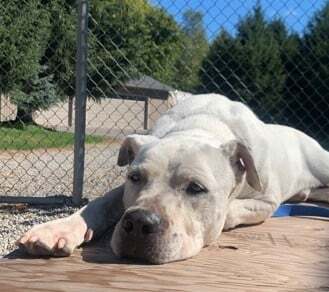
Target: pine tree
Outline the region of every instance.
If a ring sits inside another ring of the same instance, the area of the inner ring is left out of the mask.
[[[252,107],[264,118],[269,121],[273,121],[277,114],[277,108],[281,101],[286,77],[284,71],[284,66],[282,61],[279,43],[269,23],[265,18],[264,13],[259,3],[245,18],[241,19],[237,25],[237,32],[236,36],[230,36],[227,32],[222,31],[211,46],[210,51],[203,63],[203,72],[201,72],[201,77],[203,81],[203,85],[207,87],[208,91],[213,91],[222,93],[234,99],[244,100]]]
[[[29,79],[21,88],[17,88],[11,91],[11,99],[18,105],[17,114],[17,120],[20,122],[29,123],[33,123],[32,115],[34,111],[39,110],[48,109],[52,105],[58,101],[58,94],[54,80],[54,76],[47,73],[46,67],[42,67],[40,71]]]
[[[193,91],[197,90],[200,86],[199,71],[202,61],[206,55],[208,51],[208,43],[205,30],[203,23],[203,16],[201,12],[190,9],[184,12],[183,17],[182,29],[183,31],[181,44],[182,48],[182,56],[178,60],[176,67],[176,86],[180,89],[188,91]]]
[[[41,60],[41,64],[46,66],[48,74],[53,75],[53,79],[56,84],[57,90],[60,95],[61,99],[65,99],[68,97],[73,97],[75,92],[75,75],[76,53],[76,36],[77,31],[76,27],[77,23],[77,17],[75,1],[61,0],[54,0],[50,1],[46,1],[44,7],[48,12],[52,21],[51,22],[50,35],[48,39],[46,50]]]
[[[8,95],[18,108],[17,120],[21,121],[32,122],[32,112],[42,103],[44,107],[51,104],[55,100],[52,76],[45,76],[45,71],[40,62],[45,51],[50,32],[50,17],[48,12],[39,0],[22,1],[14,0],[2,1],[0,14],[0,94]],[[42,87],[44,91],[44,94],[31,96],[30,94],[39,91]]]
[[[244,85],[238,87],[242,95],[255,109],[259,109],[259,113],[266,116],[267,120],[271,120],[275,117],[278,105],[281,101],[285,79],[284,68],[280,53],[280,47],[278,42],[268,23],[265,18],[264,13],[261,7],[258,4],[250,14],[238,24],[237,40],[240,51],[240,61],[241,73],[240,77]]]
[[[274,19],[269,24],[269,28],[273,34],[279,46],[281,60],[284,67],[285,79],[281,101],[277,106],[278,110],[277,121],[281,123],[289,124],[296,127],[296,118],[298,116],[294,109],[296,105],[296,96],[298,96],[300,89],[298,85],[298,81],[301,76],[301,72],[299,66],[301,62],[299,53],[300,43],[300,38],[298,34],[293,32],[289,32],[285,24],[282,19]]]
[[[239,56],[240,52],[238,49],[236,40],[225,30],[223,28],[218,36],[209,47],[209,52],[202,62],[202,66],[200,72],[200,78],[202,83],[202,87],[207,92],[213,92],[222,93],[233,99],[239,99],[239,93],[237,90],[237,85],[240,81],[239,77],[241,68],[239,65]]]
[[[301,117],[305,129],[308,133],[329,146],[328,134],[329,130],[329,104],[328,100],[329,82],[329,2],[327,2],[322,9],[316,12],[314,16],[309,23],[303,38],[300,53],[303,57],[303,63],[301,67],[302,73],[299,84],[300,88],[300,92],[298,101],[301,108],[304,109],[301,113]]]

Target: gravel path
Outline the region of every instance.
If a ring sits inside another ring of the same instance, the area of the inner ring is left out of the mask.
[[[73,188],[73,146],[65,149],[54,149],[27,151],[0,151],[0,196],[20,196],[45,197],[60,195],[70,196]],[[99,134],[122,139],[126,134],[135,132],[143,129],[144,113],[144,102],[113,100],[105,100],[100,103],[88,99],[87,108],[87,133]],[[109,139],[107,143],[95,145],[86,145],[84,197],[92,199],[123,183],[124,171],[116,166],[117,156],[120,143]],[[0,206],[0,256],[13,250],[15,240],[32,225],[68,215],[75,210],[69,207],[55,208],[33,208]],[[60,104],[47,111],[37,114],[33,117],[37,123],[49,127],[68,131],[73,129],[67,126],[68,104]],[[163,101],[151,100],[149,107],[149,125],[151,128],[161,113],[166,111],[170,105]]]
[[[0,195],[19,196],[34,196],[71,195],[73,178],[73,148],[66,149],[54,149],[27,151],[11,152],[0,152]],[[84,195],[89,198],[100,196],[109,189],[121,183],[124,172],[124,170],[116,166],[117,155],[120,143],[111,141],[109,144],[89,145],[86,146],[85,174]]]
[[[9,253],[15,249],[15,242],[23,233],[36,224],[42,223],[59,218],[65,217],[71,214],[77,210],[77,208],[65,206],[63,207],[42,207],[38,208],[34,207],[28,207],[22,204],[18,204],[16,205],[6,205],[0,206],[0,255],[5,255]]]
[[[40,197],[62,195],[71,195],[73,175],[73,148],[69,149],[59,149],[37,150],[30,152],[0,152],[0,195],[13,196],[27,196]],[[0,205],[0,255],[4,255],[11,251],[15,248],[14,243],[22,234],[34,224],[41,223],[58,218],[68,216],[76,210],[75,208],[66,206],[57,208],[48,206],[40,208],[33,207],[28,207],[22,204],[12,205]],[[89,145],[86,146],[86,159],[84,193],[84,197],[91,199],[102,195],[108,190],[117,186],[123,182],[124,170],[116,166],[117,155],[120,143],[111,141],[107,144]]]

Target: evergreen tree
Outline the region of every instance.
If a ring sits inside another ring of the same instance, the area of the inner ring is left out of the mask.
[[[200,76],[202,87],[208,92],[213,92],[222,93],[234,99],[239,99],[239,93],[237,90],[237,85],[240,81],[239,75],[241,74],[241,68],[239,64],[239,56],[240,52],[237,46],[236,40],[225,29],[221,29],[220,33],[210,46],[207,56],[204,58],[200,72]]]
[[[25,82],[22,87],[13,89],[10,94],[11,94],[11,99],[14,103],[18,105],[17,112],[17,120],[20,122],[30,123],[33,122],[32,117],[33,112],[37,110],[41,110],[46,109],[58,101],[58,94],[55,83],[53,79],[53,75],[48,75],[47,71],[44,66],[35,76],[31,76],[29,80]]]
[[[237,87],[242,96],[252,105],[256,108],[261,109],[261,113],[269,112],[272,115],[267,118],[271,120],[275,116],[277,107],[281,100],[285,79],[284,68],[280,53],[280,47],[276,38],[264,16],[264,13],[260,6],[256,6],[251,14],[250,14],[238,24],[237,31],[238,29],[237,38],[238,46],[241,53],[239,58],[241,70],[241,74],[239,76],[244,84]]]
[[[206,55],[208,51],[208,43],[203,23],[203,16],[201,12],[195,11],[190,9],[184,12],[183,17],[183,25],[182,29],[183,31],[181,45],[183,50],[182,55],[178,60],[176,67],[176,86],[180,89],[188,91],[193,91],[200,87],[199,71],[202,61]]]
[[[301,119],[305,130],[311,135],[327,144],[329,143],[328,135],[329,129],[329,122],[328,120],[329,112],[328,93],[329,87],[329,2],[327,2],[322,9],[316,12],[314,16],[309,23],[303,38],[300,53],[303,57],[303,62],[301,66],[302,75],[299,83],[300,93],[298,97],[298,103],[303,110],[301,112]]]
[[[264,118],[269,121],[273,120],[277,114],[276,110],[281,100],[285,82],[284,66],[281,59],[280,48],[277,38],[271,27],[269,22],[265,19],[264,13],[259,4],[246,17],[240,20],[237,26],[237,33],[235,37],[230,36],[227,32],[222,31],[211,46],[210,51],[203,64],[203,72],[201,72],[201,77],[205,86],[212,91],[222,93],[234,99],[241,99],[246,101],[251,106]]]
[[[296,33],[292,33],[288,32],[287,28],[284,22],[280,19],[275,19],[269,23],[269,28],[273,34],[279,46],[281,60],[284,67],[285,79],[282,95],[281,102],[277,106],[279,112],[277,116],[277,121],[281,123],[287,123],[296,126],[296,119],[297,115],[295,111],[293,110],[295,107],[296,96],[298,96],[300,92],[298,85],[298,81],[301,76],[301,72],[299,66],[301,61],[299,52],[300,44],[300,36]]]
[[[59,93],[62,100],[68,97],[73,97],[75,92],[75,74],[76,52],[77,22],[77,17],[75,1],[61,0],[53,0],[51,1],[45,1],[44,7],[48,12],[52,20],[51,24],[50,33],[47,44],[47,47],[40,63],[46,66],[48,74],[53,75],[53,78],[56,84],[58,95]]]
[[[8,95],[18,105],[18,120],[32,121],[32,112],[38,109],[45,109],[61,98],[72,97],[74,93],[75,77],[76,31],[76,8],[74,0],[56,0],[52,1],[36,0],[25,1],[10,0],[1,2],[0,19],[0,93]],[[136,76],[141,73],[151,75],[155,78],[173,85],[176,77],[174,68],[181,53],[182,49],[179,45],[182,32],[173,18],[160,8],[152,6],[145,0],[136,1],[130,0],[95,0],[90,3],[90,11],[92,16],[89,21],[88,56],[89,73],[88,88],[93,96],[97,98],[111,96],[113,87],[119,82]]]
[[[50,17],[48,12],[39,0],[22,1],[16,0],[10,0],[1,2],[2,8],[0,11],[0,63],[1,67],[0,74],[0,94],[8,95],[18,108],[17,120],[31,122],[32,120],[32,111],[38,108],[37,105],[42,103],[43,107],[49,106],[55,99],[52,81],[52,76],[45,76],[45,71],[40,62],[45,50],[49,36],[50,24]],[[44,94],[36,94],[32,97],[28,96],[33,92],[39,92],[44,89]]]

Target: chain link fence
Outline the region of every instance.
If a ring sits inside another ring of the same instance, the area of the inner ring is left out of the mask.
[[[216,92],[246,103],[266,122],[285,124],[303,130],[328,148],[329,118],[329,2],[320,0],[256,1],[234,1],[112,0],[76,1],[0,0],[0,198],[70,196],[74,191],[78,198],[82,191],[85,197],[99,196],[123,181],[124,171],[116,166],[116,159],[120,143],[126,134],[143,133],[152,127],[161,114],[191,94]],[[87,35],[88,58],[84,60],[85,48],[83,41]],[[84,67],[86,61],[86,76],[80,75]],[[84,20],[88,31],[81,29]]]

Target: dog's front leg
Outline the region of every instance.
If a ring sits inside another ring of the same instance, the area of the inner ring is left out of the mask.
[[[123,186],[111,191],[102,197],[96,199],[72,215],[66,218],[59,219],[35,226],[24,234],[17,242],[17,245],[24,248],[29,253],[35,255],[66,256],[70,255],[74,250],[78,246],[84,242],[100,235],[108,228],[115,225],[119,220],[123,213],[122,197],[123,195]]]
[[[267,201],[262,200],[258,199],[235,199],[231,202],[230,202],[228,210],[224,227],[224,230],[228,230],[233,228],[239,225],[248,225],[260,223],[272,215],[272,214],[278,206],[278,204],[271,200]]]

